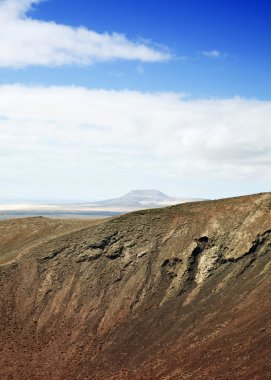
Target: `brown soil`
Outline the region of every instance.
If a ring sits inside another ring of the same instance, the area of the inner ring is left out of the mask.
[[[67,221],[42,218],[17,219],[0,223],[0,380],[26,380],[139,379],[271,379],[271,193],[258,195],[214,201],[184,204],[163,209],[141,211],[110,219],[97,221]]]

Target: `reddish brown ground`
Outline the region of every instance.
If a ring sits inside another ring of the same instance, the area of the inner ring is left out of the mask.
[[[34,218],[0,222],[0,379],[32,380],[126,379],[271,379],[271,194],[260,195],[209,202],[201,202],[157,210],[139,212],[103,221],[66,221]]]

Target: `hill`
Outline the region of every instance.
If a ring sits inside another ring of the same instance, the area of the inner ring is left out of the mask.
[[[0,379],[66,380],[107,379],[271,379],[271,297],[271,192],[243,197],[212,201],[189,203],[160,209],[144,210],[113,218],[94,221],[67,221],[42,218],[31,218],[0,222],[0,312],[1,318],[0,341]]]
[[[162,207],[176,204],[181,203],[190,202],[199,200],[203,199],[187,198],[181,198],[171,197],[157,190],[133,190],[121,197],[103,201],[97,203],[97,205],[105,206],[109,207],[128,208],[133,208],[142,209],[147,208]]]

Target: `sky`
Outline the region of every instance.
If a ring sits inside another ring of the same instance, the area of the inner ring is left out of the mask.
[[[126,0],[46,0],[0,0],[0,200],[29,200],[88,201],[119,196],[133,189],[158,189],[170,195],[185,197],[216,198],[270,191],[271,177],[271,48],[271,4],[269,0]]]

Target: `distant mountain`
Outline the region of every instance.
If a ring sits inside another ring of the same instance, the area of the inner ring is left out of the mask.
[[[182,203],[201,200],[203,199],[189,198],[181,198],[171,197],[157,190],[133,190],[121,197],[102,201],[96,203],[97,206],[110,207],[115,207],[122,208],[120,207],[137,208],[147,208],[160,207],[178,204],[178,203]]]
[[[188,198],[181,198],[171,197],[157,190],[133,190],[121,197],[92,203],[57,203],[53,204],[41,203],[0,203],[0,220],[14,218],[31,216],[58,217],[65,218],[86,217],[106,217],[144,209],[157,208],[183,203],[203,200],[204,199]]]

